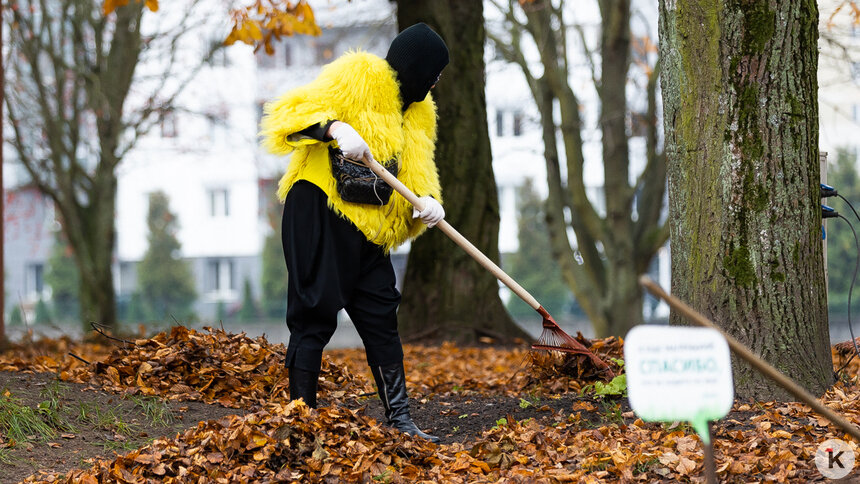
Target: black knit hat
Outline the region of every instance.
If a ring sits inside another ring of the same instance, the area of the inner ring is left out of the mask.
[[[413,102],[419,102],[425,99],[430,89],[438,79],[440,74],[449,61],[448,49],[443,39],[424,23],[419,23],[409,27],[396,36],[389,48],[386,59],[397,74],[404,110]]]

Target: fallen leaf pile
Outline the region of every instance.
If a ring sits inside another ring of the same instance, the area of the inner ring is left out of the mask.
[[[57,373],[62,380],[96,385],[112,392],[163,396],[175,400],[198,400],[235,408],[256,406],[275,401],[288,401],[288,372],[283,363],[286,348],[281,344],[271,344],[261,337],[255,339],[208,328],[205,333],[179,326],[148,339],[142,339],[112,347],[94,343],[73,343],[65,339],[57,340],[46,339],[25,347],[14,347],[0,356],[0,370],[51,372]],[[367,381],[355,378],[348,369],[323,359],[319,392],[332,402],[372,391]],[[87,364],[70,355],[92,362]]]
[[[26,482],[106,483],[181,482],[319,482],[369,482],[380,476],[397,476],[410,481],[441,462],[436,456],[435,445],[421,439],[413,439],[379,425],[373,420],[355,411],[333,406],[313,411],[301,402],[290,402],[285,404],[271,404],[254,413],[243,416],[228,416],[215,421],[202,422],[173,439],[160,439],[147,446],[118,457],[112,461],[97,461],[91,469],[74,471],[63,477],[49,473],[32,477]]]
[[[581,392],[584,386],[598,380],[608,380],[610,376],[624,374],[623,362],[623,338],[611,337],[600,339],[587,339],[578,331],[575,339],[608,365],[611,373],[603,372],[593,366],[588,359],[579,354],[553,351],[534,351],[529,353],[530,381],[528,385],[539,384],[550,392],[555,393],[570,391]]]
[[[89,362],[95,362],[107,357],[115,348],[115,344],[106,344],[74,341],[67,337],[57,339],[45,338],[36,341],[12,345],[0,353],[0,371],[24,371],[47,372],[55,373],[76,371],[81,368],[87,368],[88,364],[70,355],[73,354]]]
[[[273,401],[289,401],[288,372],[284,365],[285,349],[283,345],[271,345],[263,337],[252,339],[242,334],[235,335],[208,328],[208,334],[177,326],[168,333],[161,333],[152,338],[137,340],[135,344],[116,349],[105,359],[94,364],[91,377],[82,368],[79,376],[70,374],[67,379],[97,380],[109,391],[168,396],[172,399],[191,399],[238,408],[263,405]],[[322,368],[320,386],[330,400],[338,401],[347,396],[356,396],[369,390],[346,369],[325,361]]]
[[[633,420],[626,423],[593,426],[587,418],[596,408],[586,401],[573,408],[570,414],[556,414],[551,422],[507,420],[470,443],[437,446],[382,427],[359,412],[333,406],[312,411],[301,402],[268,405],[254,413],[201,423],[173,439],[162,439],[109,461],[96,461],[91,468],[62,475],[44,471],[27,479],[30,483],[257,482],[586,482],[700,482],[703,469],[703,448],[700,438],[686,429]],[[722,482],[807,482],[819,477],[812,460],[819,436],[789,432],[791,409],[776,407],[745,422],[729,422],[716,428],[714,442],[718,476]]]
[[[197,331],[179,326],[149,338],[112,346],[45,339],[0,354],[0,370],[51,372],[58,373],[62,380],[97,384],[113,391],[163,395],[176,399],[194,399],[234,406],[283,398],[283,390],[288,382],[283,367],[284,345],[270,343],[261,337],[252,339],[243,334],[232,335],[220,330]],[[411,394],[423,397],[447,395],[451,393],[514,396],[535,388],[551,393],[578,391],[590,381],[574,378],[570,375],[537,366],[531,359],[537,354],[554,354],[564,364],[565,353],[534,352],[526,348],[505,349],[494,347],[459,347],[449,342],[438,346],[404,345],[407,379]],[[324,352],[320,398],[336,400],[373,391],[372,378],[362,349],[335,349]],[[621,341],[617,338],[590,340],[591,350],[608,362],[621,356]],[[242,373],[241,386],[232,388],[238,373]],[[623,372],[616,362],[611,362],[615,374]],[[88,365],[73,357],[71,353],[93,363]]]
[[[300,403],[286,401],[283,346],[211,329],[207,334],[176,327],[170,332],[114,350],[91,365],[70,362],[61,354],[72,347],[58,344],[56,352],[37,352],[30,362],[20,353],[0,355],[0,369],[60,371],[66,378],[103,384],[116,391],[133,391],[241,405],[253,413],[203,422],[173,439],[163,439],[109,461],[96,461],[91,468],[61,475],[45,470],[27,480],[36,482],[373,482],[703,482],[703,443],[687,423],[644,423],[622,406],[624,399],[577,399],[565,410],[534,419],[518,421],[500,414],[495,427],[462,443],[438,446],[391,431],[358,411],[336,406],[312,410]],[[800,403],[764,402],[735,405],[729,415],[712,426],[717,475],[722,482],[806,482],[822,479],[812,460],[818,444],[835,437],[857,446],[842,431]],[[526,349],[468,348],[445,345],[435,348],[414,346],[405,347],[408,384],[413,396],[443,399],[455,392],[477,400],[485,396],[515,398],[535,389],[567,391],[584,386],[568,374],[547,379],[536,388]],[[362,349],[326,351],[322,397],[335,402],[372,390]],[[846,364],[841,379],[820,400],[855,424],[860,424],[860,359],[834,350],[834,368]],[[590,349],[607,362],[622,357],[621,339],[592,340]],[[96,356],[77,347],[80,356]]]
[[[437,347],[405,345],[405,368],[409,390],[412,395],[419,396],[438,397],[456,393],[463,395],[473,394],[480,395],[519,395],[531,382],[531,370],[528,359],[529,352],[526,348],[510,349],[467,347],[459,347],[451,343],[444,343]],[[363,351],[351,349],[340,349],[325,352],[334,364],[347,367],[351,373],[364,375],[371,378]]]

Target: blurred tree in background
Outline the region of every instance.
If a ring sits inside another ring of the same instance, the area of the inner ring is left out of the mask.
[[[6,64],[4,90],[6,123],[10,130],[6,140],[13,150],[7,160],[21,164],[37,188],[54,202],[80,273],[80,318],[85,324],[92,320],[111,328],[118,321],[112,266],[116,243],[116,216],[117,168],[136,143],[175,109],[177,98],[222,45],[213,41],[189,56],[187,43],[224,34],[220,24],[227,12],[201,0],[167,2],[159,8],[158,1],[88,0],[59,0],[48,2],[13,0],[4,11],[4,54],[15,61]],[[148,14],[161,16],[158,22],[146,22]]]
[[[600,1],[589,5],[561,0],[537,0],[522,2],[491,0],[502,20],[487,25],[488,34],[498,55],[521,68],[539,112],[547,174],[548,195],[546,218],[553,253],[565,281],[588,316],[597,336],[622,335],[643,320],[643,295],[637,277],[646,271],[653,257],[668,239],[669,231],[662,218],[666,185],[666,162],[658,132],[660,109],[657,101],[658,59],[656,43],[644,32],[637,37],[632,26],[645,17],[630,0]],[[584,173],[586,143],[594,131],[599,132],[603,166],[603,190],[589,195]],[[597,7],[600,17],[597,25],[582,24],[577,9]],[[598,101],[597,122],[592,125],[586,116],[586,104],[595,94]],[[575,82],[582,66],[583,58],[589,71],[591,83]],[[631,161],[644,154],[645,166],[637,174]],[[534,62],[524,54],[533,47],[539,51],[540,63]],[[643,148],[634,148],[633,137],[643,137]]]
[[[284,258],[280,235],[281,207],[276,195],[277,181],[272,180],[261,185],[263,193],[263,199],[267,201],[266,214],[268,223],[271,230],[264,240],[262,259],[262,267],[261,284],[262,290],[261,301],[263,316],[269,318],[276,318],[281,319],[285,318],[287,303],[287,270]]]
[[[63,231],[56,231],[56,238],[49,257],[45,274],[45,281],[51,290],[51,300],[55,319],[59,321],[70,321],[77,320],[80,316],[79,302],[80,286],[80,277],[71,248],[66,239]]]
[[[140,323],[148,320],[148,317],[144,303],[143,303],[141,294],[139,291],[135,291],[131,296],[126,313],[124,316],[125,321],[135,323]]]
[[[523,186],[518,191],[518,230],[519,250],[507,259],[506,268],[511,276],[525,287],[529,288],[530,293],[541,303],[548,312],[556,317],[568,312],[574,300],[571,291],[564,282],[560,268],[553,258],[545,220],[544,201],[535,189],[531,179],[527,179]],[[535,310],[514,295],[507,303],[508,310],[516,318],[532,317]]]
[[[10,325],[19,325],[23,324],[24,320],[23,314],[19,305],[16,304],[12,309],[10,313],[9,322]]]
[[[39,298],[35,305],[34,316],[34,324],[44,324],[51,323],[52,321],[50,310],[47,304],[42,298]]]
[[[215,320],[217,322],[222,322],[227,320],[227,313],[226,306],[223,300],[219,300],[216,305],[216,309]]]
[[[248,322],[258,320],[259,315],[254,298],[250,280],[246,279],[244,281],[242,305],[238,313],[237,318],[239,322]]]
[[[181,320],[192,317],[192,305],[196,297],[194,282],[189,265],[180,258],[180,244],[175,235],[179,227],[175,215],[169,211],[169,198],[162,192],[153,192],[149,198],[149,209],[147,217],[149,247],[138,265],[138,288],[147,311],[154,319],[159,320],[172,317]]]
[[[855,240],[851,230],[842,220],[832,219],[826,222],[828,286],[828,308],[830,313],[843,315],[847,313],[848,295],[858,256]],[[856,166],[857,154],[841,148],[828,163],[827,184],[834,188],[860,210],[860,180]],[[830,198],[824,202],[849,220],[860,237],[860,223],[844,201]],[[855,287],[851,297],[855,303],[860,299],[860,287]]]
[[[287,271],[284,259],[281,240],[276,230],[268,235],[264,241],[262,257],[263,262],[262,273],[262,303],[264,316],[270,318],[284,318],[286,314],[287,300]]]

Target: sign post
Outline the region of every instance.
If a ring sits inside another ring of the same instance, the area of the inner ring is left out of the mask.
[[[716,477],[710,428],[710,421],[722,418],[730,411],[734,398],[730,354],[728,345],[724,337],[716,330],[707,328],[644,325],[635,327],[625,337],[624,351],[629,400],[633,411],[645,421],[660,421],[664,422],[689,421],[704,443],[706,480],[716,483]]]

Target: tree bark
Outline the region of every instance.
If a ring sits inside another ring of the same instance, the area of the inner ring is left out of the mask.
[[[663,62],[662,85],[665,114],[666,149],[669,163],[672,258],[672,292],[814,394],[821,394],[834,380],[829,345],[819,191],[817,77],[818,10],[814,1],[750,2],[736,0],[678,1],[660,0],[660,43]],[[768,400],[791,398],[785,391],[742,362],[734,361],[736,393],[741,398]],[[675,313],[673,323],[683,323]]]
[[[487,123],[483,59],[485,35],[482,0],[422,0],[417,2],[398,2],[398,25],[403,29],[417,22],[425,22],[446,41],[450,52],[450,61],[433,93],[438,109],[438,141],[435,156],[442,184],[446,219],[492,260],[499,262],[498,238],[499,216],[498,196],[493,172]],[[505,339],[528,338],[527,334],[511,320],[499,297],[498,281],[439,231],[431,229],[412,244],[403,289],[403,301],[399,313],[404,340],[419,335],[462,343],[476,343],[481,336],[492,335]]]

